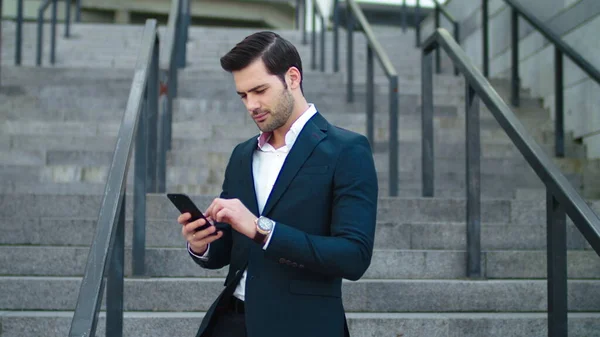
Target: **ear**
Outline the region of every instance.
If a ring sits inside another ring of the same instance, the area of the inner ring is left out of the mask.
[[[302,79],[302,76],[299,70],[295,67],[290,67],[287,72],[286,76],[286,80],[287,84],[290,89],[295,89],[300,88],[300,84]]]

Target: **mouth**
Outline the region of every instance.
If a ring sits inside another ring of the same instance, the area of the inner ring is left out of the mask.
[[[267,117],[268,113],[264,112],[266,113],[263,113],[253,116],[253,119],[256,121],[254,122],[260,123],[265,121]]]

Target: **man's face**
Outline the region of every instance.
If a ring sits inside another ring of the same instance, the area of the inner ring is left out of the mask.
[[[237,91],[251,116],[259,128],[263,132],[271,132],[285,125],[292,114],[294,106],[294,99],[289,89],[282,82],[278,76],[269,74],[262,60],[258,59],[243,69],[238,71],[234,71],[233,75]]]

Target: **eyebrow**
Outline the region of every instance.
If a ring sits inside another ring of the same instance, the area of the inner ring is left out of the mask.
[[[259,90],[260,89],[263,87],[265,87],[269,85],[267,84],[263,84],[256,86],[252,88],[249,91],[248,89],[248,93]],[[237,92],[238,95],[242,95],[246,93],[237,91]]]

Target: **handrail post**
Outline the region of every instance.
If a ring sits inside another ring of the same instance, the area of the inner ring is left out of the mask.
[[[114,242],[110,259],[110,263],[107,280],[106,291],[106,336],[123,337],[123,306],[124,302],[123,298],[124,290],[124,254],[125,232],[126,198],[126,186],[120,198],[120,208],[118,221],[116,229]]]
[[[488,6],[488,0],[482,0],[482,36],[483,42],[482,40],[483,60],[483,73],[486,78],[490,77],[489,76],[489,29]]]
[[[471,278],[479,278],[482,276],[481,267],[481,212],[480,173],[480,157],[481,155],[480,138],[479,100],[473,88],[467,81],[466,88],[466,190],[467,204],[466,208],[467,238],[467,276]]]
[[[147,97],[148,129],[148,174],[147,172],[148,185],[147,192],[158,192],[158,165],[157,161],[158,155],[158,133],[159,93],[159,53],[160,47],[159,40],[156,39],[151,62],[148,80]]]
[[[440,26],[440,9],[439,5],[436,0],[435,2],[434,17],[435,26],[435,30],[436,30],[441,27]],[[436,48],[435,55],[436,72],[437,74],[441,73],[441,61],[440,48]]]
[[[81,22],[81,1],[83,0],[77,0],[76,3],[76,22]]]
[[[71,11],[71,0],[65,0],[65,29],[64,36],[65,38],[69,38],[70,36],[70,31]]]
[[[370,45],[367,42],[367,84],[366,117],[367,122],[366,127],[367,127],[366,131],[368,140],[374,150],[375,145],[374,134],[374,62],[373,51]]]
[[[519,50],[518,19],[518,14],[517,10],[513,8],[511,11],[511,33],[512,55],[511,95],[511,102],[513,106],[518,107],[520,104],[520,100],[519,93],[520,89],[519,76]]]
[[[459,22],[455,22],[453,23],[454,27],[454,37],[457,43],[460,44],[460,27]],[[459,74],[459,70],[457,66],[455,64],[454,70],[455,76],[458,76]]]
[[[326,22],[323,14],[322,12],[320,16],[321,20],[321,36],[320,47],[321,51],[320,68],[321,72],[325,72],[325,49],[326,29]]]
[[[316,69],[316,1],[318,0],[313,0],[312,3],[312,20],[311,25],[312,23],[311,40],[311,69],[314,70]]]
[[[37,66],[41,66],[42,62],[43,44],[43,32],[44,12],[45,12],[43,7],[40,7],[38,11],[37,24],[37,39],[36,60],[36,64]]]
[[[306,14],[307,16],[306,7],[306,1],[308,0],[302,0],[302,44],[305,45],[307,44],[307,39],[306,20]]]
[[[421,107],[422,111],[421,115],[422,119],[422,197],[434,197],[434,146],[433,123],[433,52],[422,53],[422,80]]]
[[[187,55],[186,55],[188,35],[189,23],[189,12],[190,0],[180,0],[180,10],[178,24],[178,31],[176,35],[177,43],[177,56],[178,68],[185,68],[187,59]]]
[[[168,112],[172,105],[170,95],[168,92],[168,82],[169,80],[168,71],[160,69],[159,74],[160,82],[159,97],[163,96],[161,100],[161,108],[158,115],[157,128],[158,132],[157,139],[158,137],[157,148],[157,183],[156,192],[163,193],[166,191],[166,169],[168,142],[166,138],[168,125],[166,125],[167,117]]]
[[[420,29],[421,20],[420,15],[420,0],[416,0],[416,4],[414,17],[416,36],[416,47],[420,49],[421,44]]]
[[[3,16],[3,12],[2,8],[3,8],[2,0],[0,0],[0,90],[2,86],[1,81],[1,76],[2,60],[1,62],[2,56],[2,34],[1,19]]]
[[[401,23],[402,27],[403,33],[406,33],[407,25],[407,9],[406,0],[403,0],[402,3]]]
[[[334,23],[333,30],[333,72],[339,72],[339,0],[334,0],[333,5],[333,19]]]
[[[17,8],[16,29],[16,33],[15,64],[20,66],[22,62],[22,36],[23,14],[23,0],[17,0]]]
[[[548,337],[567,337],[568,333],[567,266],[566,220],[565,209],[563,205],[559,203],[550,190],[547,187],[547,212],[546,216],[547,220],[547,272],[548,278],[547,282],[548,300]]]
[[[564,95],[563,72],[563,56],[558,47],[555,47],[555,153],[556,157],[564,157],[565,152],[564,145]]]
[[[354,101],[353,86],[353,40],[354,20],[350,5],[351,4],[347,3],[346,15],[347,31],[347,57],[346,61],[347,65],[347,95],[346,99],[349,103]]]
[[[295,19],[294,26],[296,30],[299,30],[300,28],[300,22],[299,24],[300,14],[299,10],[300,8],[300,0],[296,0],[295,3],[296,3],[295,10]]]
[[[137,129],[135,143],[134,189],[132,248],[132,274],[139,277],[145,273],[145,236],[146,214],[146,194],[148,191],[148,155],[149,151],[148,144],[149,139],[148,135],[150,127],[149,122],[148,87],[146,87]]]
[[[56,56],[56,37],[57,15],[57,4],[58,0],[52,0],[51,29],[51,45],[50,62],[53,66],[55,64]]]
[[[171,149],[172,135],[172,122],[173,106],[174,100],[177,96],[178,88],[178,71],[176,63],[175,58],[174,58],[170,65],[170,68],[168,72],[167,88],[168,95],[168,99],[166,112],[164,118],[164,139],[166,147],[166,151]]]
[[[390,98],[389,134],[389,196],[393,197],[398,196],[398,141],[398,118],[399,120],[398,111],[398,75],[389,76],[389,100]]]

